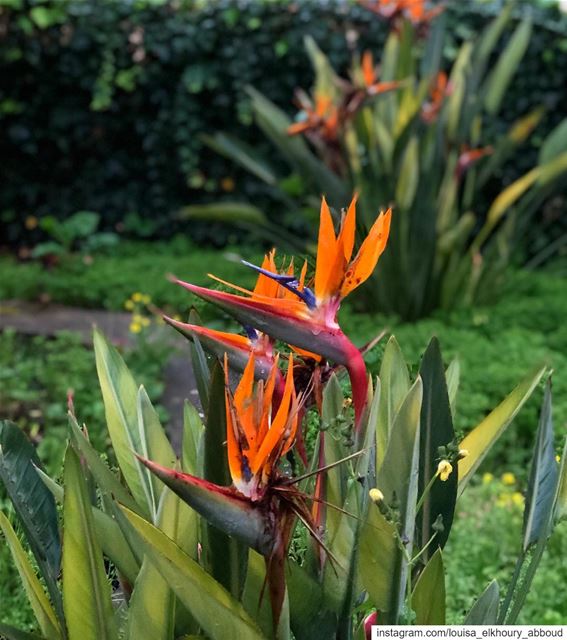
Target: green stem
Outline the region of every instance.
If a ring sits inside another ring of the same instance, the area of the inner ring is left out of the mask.
[[[438,476],[438,472],[432,476],[429,482],[424,489],[424,490],[416,505],[416,516],[417,516],[426,498]]]
[[[429,547],[431,545],[438,533],[439,532],[435,531],[429,540],[413,559],[411,559],[410,564],[412,567],[415,566],[416,562]]]

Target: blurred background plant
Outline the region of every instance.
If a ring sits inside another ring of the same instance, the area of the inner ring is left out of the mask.
[[[183,224],[169,216],[185,204],[224,199],[254,202],[274,220],[296,231],[306,230],[303,221],[273,189],[205,147],[199,134],[224,131],[262,151],[265,165],[285,170],[267,141],[258,137],[246,88],[251,84],[291,116],[296,112],[291,99],[296,87],[311,87],[314,74],[304,48],[304,37],[310,34],[341,76],[348,75],[353,50],[374,50],[376,60],[388,33],[388,23],[354,2],[246,2],[236,5],[228,0],[211,3],[144,0],[102,3],[79,0],[3,0],[0,4],[1,39],[0,68],[4,81],[0,98],[0,118],[5,134],[0,141],[0,155],[11,160],[3,165],[4,185],[0,198],[1,242],[32,246],[43,237],[38,229],[31,232],[23,225],[27,216],[64,218],[82,209],[101,214],[102,229],[140,238],[168,237],[180,229],[217,247],[234,237],[234,231],[221,224]],[[518,2],[515,14],[528,6],[533,12],[533,31],[518,74],[505,94],[499,116],[483,123],[487,141],[494,141],[503,136],[513,122],[541,104],[547,113],[523,150],[498,169],[497,182],[484,188],[485,205],[505,186],[536,165],[543,139],[558,125],[567,109],[567,90],[563,81],[567,58],[566,18],[554,3]],[[461,43],[475,37],[500,10],[498,2],[447,2],[447,33],[443,49],[444,68],[454,61]],[[562,199],[549,203],[540,217],[532,251],[538,251],[567,230]],[[516,25],[511,19],[494,53],[500,54]],[[302,176],[292,175],[283,182],[293,193],[302,188]]]
[[[567,118],[544,139],[536,165],[501,191],[487,205],[485,186],[494,181],[500,167],[520,151],[545,113],[541,106],[519,118],[498,140],[487,138],[485,123],[497,117],[503,105],[505,95],[519,69],[530,40],[532,25],[530,16],[519,22],[498,56],[493,54],[512,13],[513,3],[509,3],[475,40],[467,40],[459,49],[450,71],[443,71],[446,17],[433,10],[417,19],[402,13],[387,16],[392,26],[377,67],[373,58],[374,48],[354,58],[350,81],[336,75],[328,58],[310,36],[305,43],[316,74],[311,97],[298,89],[299,117],[292,124],[282,110],[254,89],[250,90],[255,121],[303,180],[308,197],[324,191],[336,207],[352,189],[361,194],[360,206],[365,226],[380,208],[394,205],[391,251],[381,263],[372,286],[365,288],[362,304],[366,309],[379,309],[410,321],[428,315],[433,310],[496,300],[502,280],[512,260],[525,254],[526,246],[533,242],[530,231],[543,204],[567,185]],[[221,133],[209,140],[211,146],[253,171],[261,164],[260,159]],[[203,215],[203,208],[186,207],[186,216]],[[380,13],[381,2],[361,4]],[[271,173],[264,178],[272,184],[277,182]]]

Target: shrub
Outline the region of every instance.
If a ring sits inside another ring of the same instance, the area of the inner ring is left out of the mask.
[[[37,3],[14,0],[1,3],[2,43],[0,70],[5,81],[0,96],[0,121],[5,132],[0,143],[0,157],[9,159],[0,202],[2,241],[37,242],[40,233],[26,229],[26,217],[65,216],[84,209],[100,213],[108,229],[118,225],[131,235],[169,235],[179,227],[167,216],[183,205],[231,194],[268,205],[276,219],[285,214],[285,203],[275,201],[264,186],[204,147],[199,134],[223,129],[262,149],[256,130],[250,126],[252,111],[244,87],[250,83],[291,114],[293,88],[310,86],[313,75],[303,49],[303,37],[310,33],[342,74],[350,64],[350,47],[344,34],[360,31],[360,49],[385,41],[385,24],[363,9],[340,2],[202,2],[198,11],[186,2],[55,0]],[[489,137],[493,139],[533,105],[545,104],[549,111],[539,135],[524,153],[516,156],[502,169],[502,179],[506,184],[533,165],[543,137],[558,123],[567,101],[563,76],[567,53],[560,14],[552,9],[539,14],[526,58],[526,71],[504,102],[503,117]],[[451,39],[444,53],[451,60],[460,41],[477,33],[500,5],[451,2],[449,16]],[[224,244],[227,232],[218,225],[192,225],[189,230],[194,239]]]

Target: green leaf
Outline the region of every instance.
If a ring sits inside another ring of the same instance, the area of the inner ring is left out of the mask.
[[[158,499],[154,489],[154,480],[150,472],[141,465],[135,457],[134,452],[147,458],[150,453],[163,465],[171,464],[175,457],[153,409],[143,390],[138,391],[135,381],[118,352],[110,345],[99,331],[94,331],[94,343],[97,369],[103,396],[107,425],[117,459],[125,479],[136,501],[146,514],[155,519]]]
[[[556,521],[562,520],[563,518],[567,517],[567,440],[566,438],[564,445],[560,461],[559,479],[558,479],[556,503],[554,509],[554,517]]]
[[[510,82],[517,70],[529,44],[532,28],[532,23],[529,17],[519,24],[510,40],[498,60],[494,69],[487,80],[487,90],[485,98],[485,105],[488,113],[493,115],[497,113]]]
[[[396,203],[403,209],[410,209],[414,201],[419,181],[420,169],[419,146],[417,137],[413,136],[409,141],[404,152],[398,174],[398,178],[396,188]]]
[[[49,640],[58,640],[61,636],[61,630],[55,613],[45,593],[43,588],[32,567],[27,554],[20,543],[7,517],[0,510],[0,528],[3,533],[17,568],[22,583],[42,634]]]
[[[217,203],[192,205],[186,206],[179,210],[178,216],[180,219],[201,220],[209,222],[219,222],[235,224],[241,223],[264,224],[267,222],[267,218],[261,210],[254,206],[249,204],[238,202],[223,201]]]
[[[497,581],[493,579],[473,605],[465,619],[463,624],[470,625],[493,625],[497,624],[500,595]]]
[[[460,379],[460,363],[458,358],[454,358],[450,363],[445,373],[448,394],[453,418],[456,416],[456,403],[458,390]]]
[[[60,569],[61,547],[58,526],[58,518],[54,499],[39,477],[36,469],[41,466],[33,446],[18,426],[8,421],[0,421],[0,477],[21,523],[28,543],[35,557],[59,617],[62,621],[62,603],[57,581]]]
[[[69,640],[112,640],[117,638],[112,604],[110,583],[105,572],[102,553],[95,530],[91,506],[79,458],[72,448],[68,447],[65,458],[64,475],[65,496],[64,503],[65,543],[63,549],[63,601]]]
[[[0,624],[0,635],[3,639],[8,640],[48,640],[41,636],[14,628],[8,625]]]
[[[204,475],[205,479],[220,486],[230,486],[232,482],[228,466],[227,450],[224,444],[226,440],[226,420],[224,372],[218,360],[213,367],[209,392],[209,402],[207,410],[207,426],[205,431],[204,452]],[[213,525],[208,525],[207,530],[206,561],[212,576],[228,589],[233,596],[239,598],[243,590],[247,563],[247,550],[241,543],[217,528]]]
[[[558,478],[558,466],[555,459],[554,438],[552,415],[551,380],[548,379],[546,386],[533,455],[531,465],[525,504],[523,530],[523,552],[538,541],[540,537],[548,535],[550,517],[554,504]]]
[[[414,455],[414,444],[418,441],[419,433],[420,416],[423,394],[423,382],[419,376],[408,392],[400,408],[395,417],[384,461],[377,473],[377,487],[384,494],[386,504],[397,502],[404,525],[409,525],[409,521],[405,519],[404,514],[411,511],[411,504],[415,497],[414,494],[417,490],[417,485],[413,486],[417,479],[413,477]]]
[[[213,136],[203,135],[202,138],[206,144],[218,153],[232,160],[269,185],[273,186],[277,184],[277,178],[273,171],[267,166],[266,159],[257,154],[255,150],[237,139],[224,133],[217,132]]]
[[[372,603],[381,611],[387,612],[392,608],[395,594],[397,590],[396,574],[400,561],[400,551],[396,537],[396,528],[394,524],[386,520],[377,507],[371,504],[369,509],[368,518],[362,528],[360,539],[360,550],[358,558],[358,570],[362,584],[367,592]]]
[[[117,522],[108,514],[93,506],[92,509],[95,529],[97,537],[101,544],[103,552],[115,565],[119,573],[123,575],[129,582],[133,584],[139,571],[140,567],[129,546]],[[37,472],[44,483],[54,496],[58,503],[64,503],[64,488],[53,480],[38,468]]]
[[[141,451],[136,451],[141,455],[154,461],[164,466],[174,466],[177,460],[176,456],[161,424],[157,413],[150,400],[144,387],[142,386],[138,389],[137,406],[137,414],[140,438]],[[151,478],[151,492],[153,503],[158,505],[163,487],[162,483],[152,475]]]
[[[474,473],[489,451],[492,446],[498,439],[517,414],[525,402],[529,398],[544,374],[546,368],[542,367],[522,381],[484,420],[466,436],[460,444],[460,448],[468,451],[468,455],[459,461],[458,466],[459,483],[458,488],[458,496],[462,493]]]
[[[421,407],[420,432],[420,474],[418,490],[420,497],[436,473],[439,456],[438,449],[453,442],[455,437],[445,376],[444,366],[438,339],[434,337],[430,342],[423,356],[419,373],[423,383],[423,399]],[[448,538],[453,520],[456,502],[458,481],[457,473],[453,471],[445,482],[435,481],[423,501],[421,510],[418,515],[417,536],[416,543],[421,550],[435,533],[433,526],[438,518],[442,518],[443,530],[438,530],[434,542],[424,554],[426,560],[439,545],[442,549]]]
[[[422,378],[418,377],[408,392],[395,418],[384,461],[377,473],[377,487],[384,495],[385,505],[395,505],[399,513],[400,525],[399,535],[402,540],[407,541],[407,548],[412,548],[414,535],[419,472],[419,428],[423,389]],[[388,612],[387,624],[397,624],[404,602],[407,576],[409,569],[407,559],[399,548],[394,554],[394,569],[387,582],[387,603],[383,610]]]
[[[235,599],[198,564],[188,556],[170,539],[161,531],[142,518],[126,508],[122,508],[146,553],[177,596],[194,617],[207,635],[213,640],[266,640],[260,630],[241,604]]]
[[[263,596],[263,592],[266,586],[266,576],[265,559],[255,551],[250,551],[248,558],[248,565],[245,585],[242,597],[242,605],[259,626],[266,637],[276,636],[278,640],[289,640],[289,603],[287,594],[284,603],[276,635],[273,631],[273,622],[272,609],[269,598]]]
[[[321,585],[314,577],[310,575],[305,568],[290,560],[287,566],[287,580],[290,603],[291,624],[294,635],[297,640],[325,640],[334,636],[337,619],[333,609],[337,608],[336,603],[332,603],[324,597]]]
[[[207,411],[209,404],[209,390],[211,382],[211,374],[209,366],[209,361],[199,339],[195,333],[190,346],[191,361],[196,381],[200,402],[204,410]]]
[[[420,625],[445,625],[445,579],[441,549],[438,548],[432,556],[420,575],[416,583],[412,594],[411,603],[416,615],[415,624]]]
[[[92,474],[101,491],[104,496],[113,497],[119,502],[138,512],[141,510],[128,491],[101,458],[99,453],[95,450],[81,430],[74,416],[69,415],[70,442],[77,453],[84,461]]]
[[[186,400],[184,404],[183,422],[182,461],[182,467],[185,472],[199,476],[203,476],[203,464],[202,460],[203,454],[202,450],[204,445],[203,439],[205,430],[199,413],[194,405]]]
[[[381,468],[395,416],[410,388],[410,379],[408,369],[399,345],[393,335],[387,343],[382,360],[379,377],[381,383],[380,394],[379,413],[376,431],[376,470]]]
[[[539,164],[542,165],[548,163],[567,151],[567,118],[565,118],[547,135],[541,147],[539,155]]]
[[[481,74],[487,62],[503,32],[510,17],[513,3],[509,1],[503,9],[494,20],[489,23],[482,33],[475,48],[475,62],[479,70],[479,74]]]
[[[327,96],[332,99],[336,98],[337,77],[333,68],[328,58],[321,50],[311,35],[307,35],[304,39],[305,48],[310,59],[315,73],[315,84],[314,91],[316,95],[320,95]]]
[[[127,638],[131,640],[169,640],[174,634],[175,610],[175,596],[149,556],[144,556],[144,560],[139,574],[135,582],[129,605]],[[182,503],[174,493],[166,489],[162,491],[158,512],[157,525],[163,533],[173,540],[177,539],[177,527],[179,507]]]

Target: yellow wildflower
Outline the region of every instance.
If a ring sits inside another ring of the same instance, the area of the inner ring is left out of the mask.
[[[220,182],[221,187],[223,191],[228,192],[232,192],[235,188],[235,182],[233,178],[229,176],[222,178]]]
[[[134,309],[134,303],[133,301],[129,299],[124,304],[125,309],[130,311]]]
[[[494,479],[493,473],[487,472],[483,474],[482,479],[482,483],[486,485],[486,484],[490,484]]]
[[[514,505],[519,506],[523,506],[525,500],[523,495],[519,492],[514,492],[511,496],[511,501]]]
[[[150,319],[146,317],[142,317],[141,319],[141,323],[143,327],[148,327],[150,324]]]
[[[131,299],[135,302],[141,302],[143,298],[143,296],[140,292],[136,292],[132,295]]]
[[[441,481],[445,482],[453,471],[453,468],[451,464],[448,460],[441,460],[438,465],[437,471],[437,475],[438,475]]]
[[[145,294],[144,293],[141,297],[141,302],[146,305],[147,305],[151,302],[151,298],[149,295]]]
[[[516,479],[513,473],[509,472],[506,472],[501,476],[501,480],[503,484],[507,486],[511,486],[515,484],[516,483]]]
[[[27,216],[25,220],[25,225],[26,229],[31,230],[35,229],[38,225],[38,219],[34,216]]]
[[[561,459],[561,456],[560,455],[556,455],[555,458],[556,462],[559,463],[560,463]]]
[[[136,334],[141,332],[142,328],[141,324],[137,322],[132,322],[129,328],[131,333],[135,333]]]

